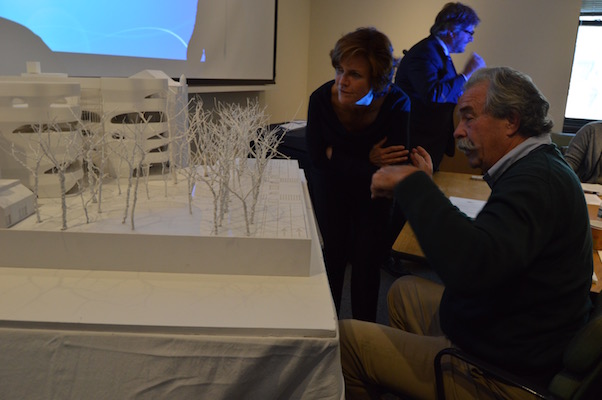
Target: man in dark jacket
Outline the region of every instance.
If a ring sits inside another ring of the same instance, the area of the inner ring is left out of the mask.
[[[467,44],[473,41],[474,30],[480,21],[474,10],[460,3],[448,3],[442,8],[430,30],[430,36],[422,40],[405,53],[399,64],[394,82],[405,91],[411,101],[410,131],[412,147],[421,146],[427,150],[431,156],[436,171],[445,153],[450,156],[454,154],[453,123],[453,113],[466,81],[475,70],[485,66],[483,59],[474,52],[462,72],[458,74],[450,57],[451,53],[463,53]]]

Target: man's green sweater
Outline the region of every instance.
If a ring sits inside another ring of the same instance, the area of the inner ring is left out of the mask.
[[[454,207],[427,175],[421,172],[414,173],[398,184],[395,190],[396,200],[407,217],[430,264],[444,282],[445,290],[439,307],[442,330],[455,345],[490,362],[518,373],[547,376],[560,369],[563,350],[571,338],[587,321],[590,308],[589,293],[592,275],[592,241],[587,208],[579,180],[553,145],[542,145],[511,165],[492,185],[492,192],[485,206],[474,221]]]

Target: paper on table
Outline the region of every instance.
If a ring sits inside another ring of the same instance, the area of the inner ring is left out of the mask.
[[[484,206],[487,201],[457,197],[452,196],[448,198],[452,203],[468,216],[472,218],[475,218]]]
[[[580,184],[582,185],[583,190],[585,193],[602,194],[602,185],[598,184],[584,183]]]
[[[595,272],[593,272],[592,281],[593,283],[597,283],[598,281],[598,280],[597,276]]]
[[[305,127],[306,125],[306,121],[302,120],[297,120],[282,124],[279,127],[285,130],[292,130]]]
[[[594,219],[590,219],[590,226],[600,229],[602,229],[602,221],[600,220]]]
[[[588,204],[597,205],[599,206],[602,202],[602,201],[598,195],[589,193],[584,193],[587,205]]]

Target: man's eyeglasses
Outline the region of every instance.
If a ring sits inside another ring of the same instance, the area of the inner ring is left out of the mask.
[[[463,28],[463,32],[464,32],[471,36],[472,37],[473,37],[475,32],[473,31],[468,30],[464,29]]]

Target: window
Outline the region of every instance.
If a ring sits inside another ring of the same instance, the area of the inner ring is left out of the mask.
[[[602,54],[599,50],[602,37],[602,0],[583,0],[578,30],[565,114],[563,132],[575,132],[584,124],[592,120],[602,120]]]

